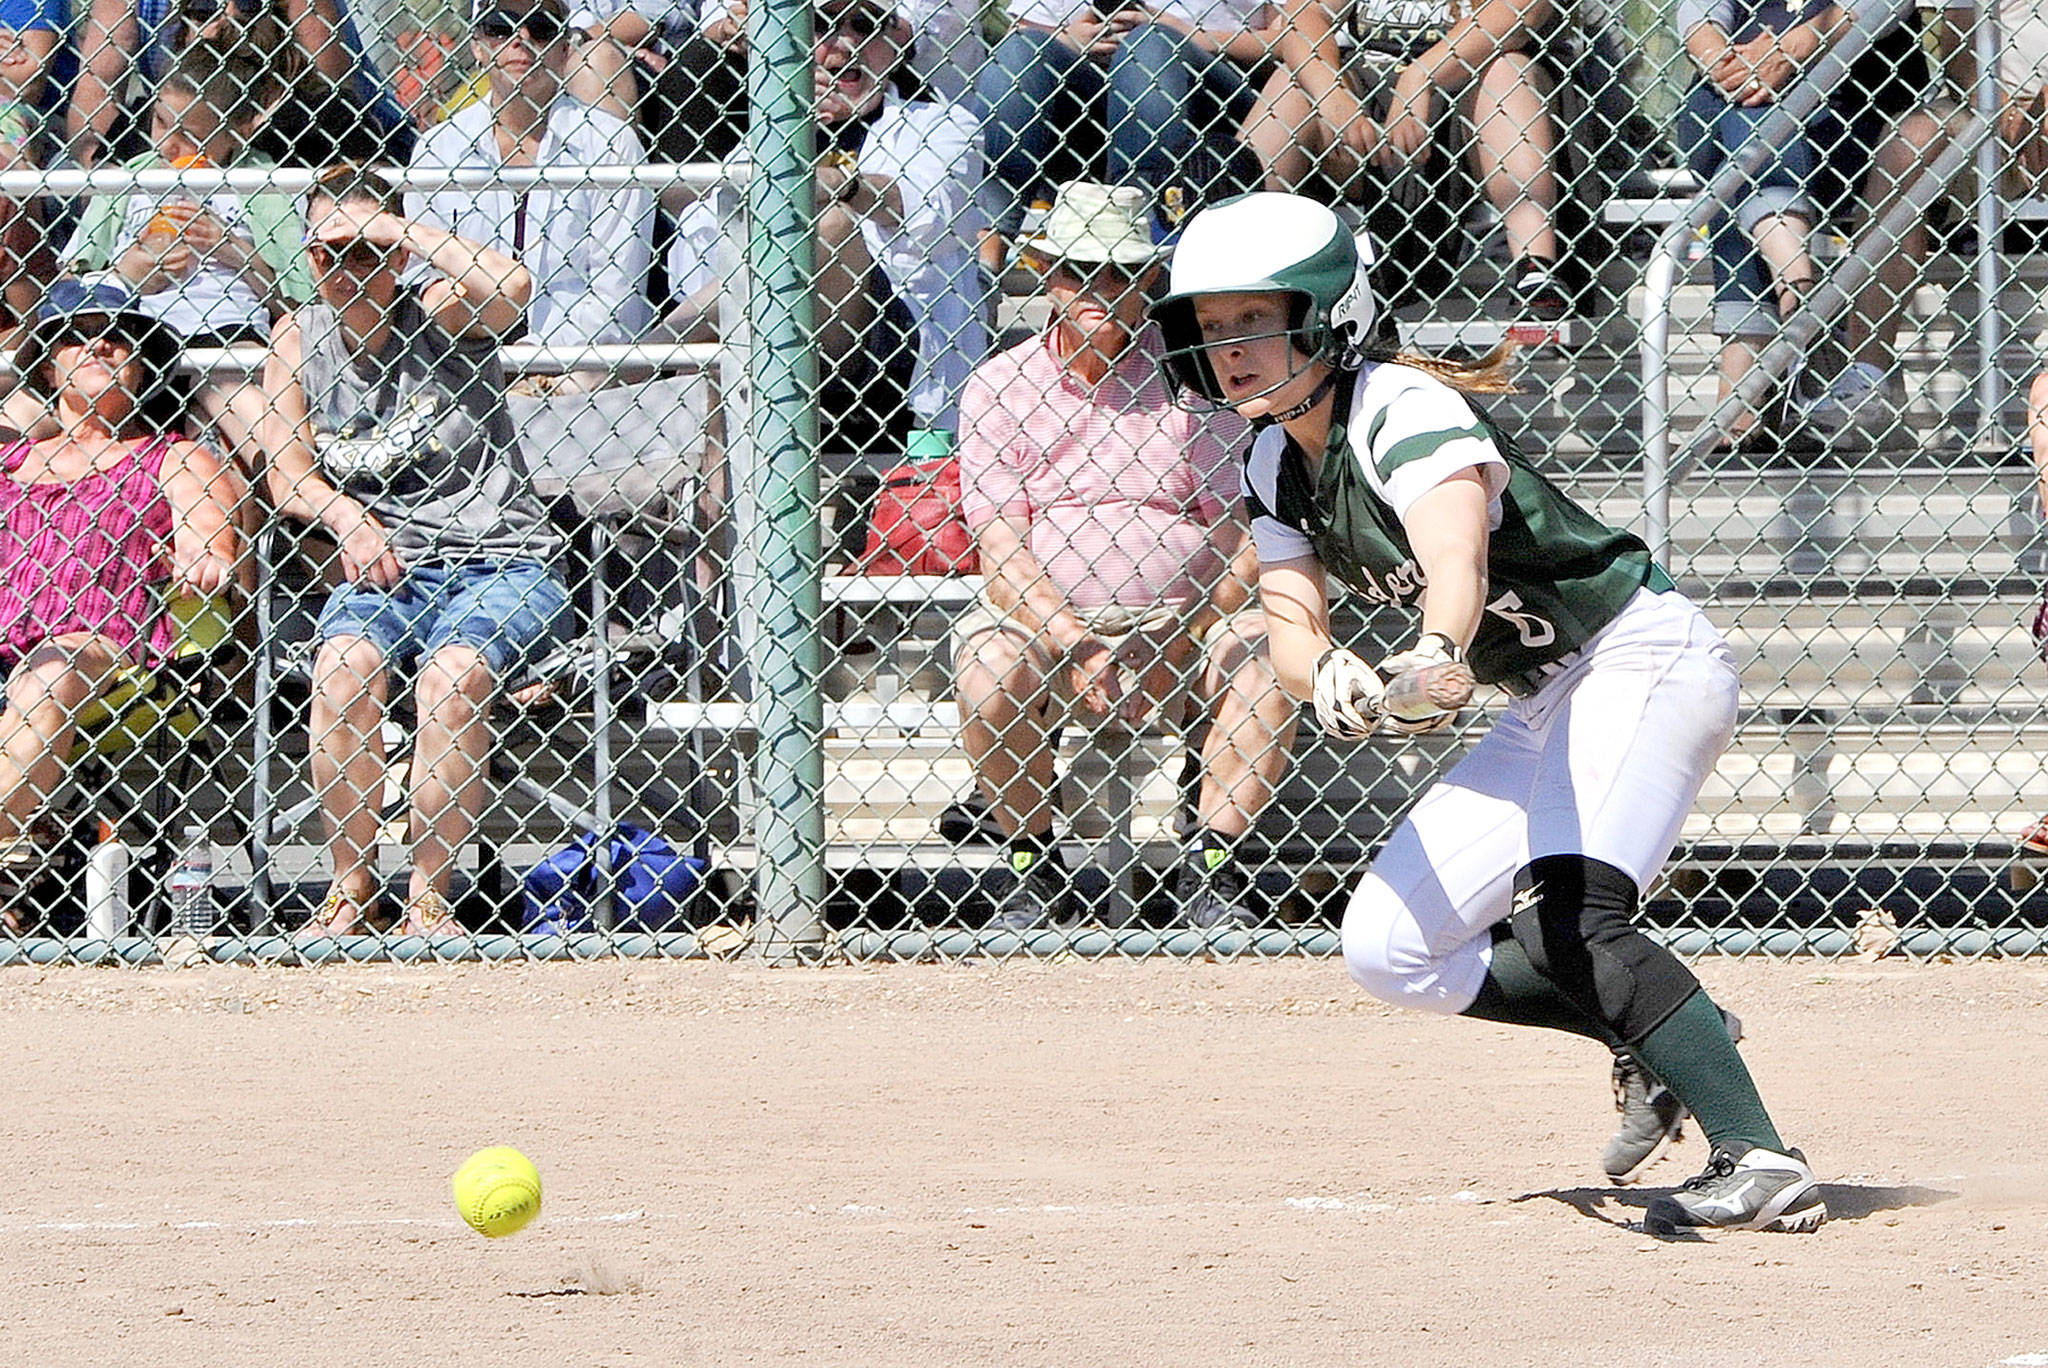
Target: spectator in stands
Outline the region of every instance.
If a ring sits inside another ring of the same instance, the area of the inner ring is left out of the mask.
[[[283,515],[331,532],[348,582],[334,590],[318,620],[311,717],[313,775],[329,828],[334,882],[307,935],[358,933],[376,918],[378,799],[384,780],[381,724],[392,671],[413,665],[419,726],[411,769],[413,863],[404,926],[413,934],[458,931],[447,897],[455,855],[472,830],[482,801],[491,703],[564,636],[569,624],[568,592],[551,567],[564,549],[532,487],[508,413],[497,346],[520,329],[533,288],[527,268],[490,246],[402,216],[396,189],[373,173],[345,166],[324,173],[307,203],[308,257],[319,297],[276,326],[264,382],[271,410],[262,429],[272,501]],[[405,284],[406,259],[416,256],[431,264],[432,278]]]
[[[85,0],[74,15],[73,40],[81,66],[63,118],[68,157],[87,167],[106,157],[123,158],[146,149],[146,113],[122,105],[135,72],[153,86],[179,51],[195,44],[258,55],[285,84],[288,95],[262,133],[260,148],[278,161],[317,165],[339,154],[366,159],[407,156],[414,134],[385,76],[371,62],[343,0]]]
[[[282,6],[250,0],[178,0],[173,48],[206,47],[226,56],[247,53],[264,62],[284,87],[283,98],[254,141],[255,149],[276,163],[303,166],[329,165],[341,160],[397,160],[409,156],[414,142],[413,126],[398,98],[396,85],[366,57],[347,12],[327,4],[287,3]]]
[[[568,16],[574,50],[566,79],[567,90],[585,103],[634,124],[648,143],[648,131],[638,118],[643,92],[666,66],[674,44],[687,38],[693,26],[690,16],[691,0],[585,0]]]
[[[47,162],[52,143],[47,134],[47,110],[60,96],[65,73],[59,41],[68,20],[61,0],[0,0],[0,99],[0,170],[33,169]],[[0,197],[0,301],[5,307],[0,327],[10,328],[31,319],[56,269],[45,227],[45,206],[39,201],[20,202]]]
[[[746,4],[738,0],[729,8],[718,0],[705,0],[693,31],[679,36],[672,50],[657,54],[658,62],[647,61],[644,46],[636,51],[636,62],[647,75],[634,74],[639,86],[640,127],[645,131],[654,158],[664,163],[687,164],[728,159],[743,145],[746,127]]]
[[[52,434],[41,440],[14,438],[0,454],[0,669],[6,673],[6,708],[0,716],[0,925],[18,935],[35,910],[23,905],[18,894],[41,869],[48,850],[33,818],[54,791],[73,742],[79,712],[133,668],[161,663],[174,642],[174,624],[164,605],[165,591],[215,597],[230,587],[240,553],[231,517],[242,491],[231,469],[205,448],[178,435],[182,413],[175,372],[180,343],[159,321],[130,308],[123,290],[60,281],[15,353],[15,365],[30,393],[49,407]]]
[[[1196,829],[1174,887],[1183,922],[1205,928],[1249,923],[1238,845],[1284,770],[1296,711],[1276,685],[1264,652],[1264,618],[1244,607],[1256,567],[1240,515],[1237,455],[1250,435],[1235,415],[1198,416],[1177,406],[1157,371],[1163,348],[1145,309],[1160,268],[1143,191],[1077,181],[1061,188],[1041,235],[1026,244],[1046,271],[1054,315],[1048,329],[978,367],[962,396],[962,507],[979,540],[985,599],[956,625],[956,682],[969,758],[1008,840],[1008,878],[993,924],[1012,931],[1072,921],[1078,911],[1072,880],[1053,839],[1055,738],[1063,715],[1094,725],[1142,726],[1155,715],[1179,728],[1211,715]]]
[[[1720,361],[1721,392],[1725,397],[1754,365],[1757,352],[1810,291],[1817,279],[1808,240],[1823,220],[1842,212],[1871,172],[1876,150],[1891,125],[1922,102],[1928,74],[1911,6],[1887,0],[1900,13],[1798,136],[1762,168],[1746,194],[1710,226],[1715,293],[1714,328],[1724,338]],[[1801,68],[1850,29],[1853,13],[1826,0],[1808,0],[1794,7],[1740,0],[1681,0],[1679,18],[1686,49],[1700,75],[1683,108],[1679,127],[1694,174],[1709,178],[1753,136],[1774,102],[1796,79]],[[1767,450],[1777,441],[1779,399],[1740,418],[1733,434],[1736,449]]]
[[[267,341],[271,322],[312,293],[303,258],[304,221],[293,196],[274,192],[247,196],[223,189],[198,198],[185,191],[140,191],[91,197],[63,258],[81,274],[111,270],[137,297],[136,308],[169,324],[188,346],[215,347]],[[124,163],[134,171],[171,167],[262,167],[271,163],[250,150],[250,139],[282,91],[278,78],[242,57],[225,61],[188,48],[160,78],[149,122],[152,149]],[[216,418],[217,405],[201,400],[202,412]]]
[[[267,341],[272,320],[312,294],[303,258],[304,223],[295,197],[277,192],[242,195],[222,189],[203,196],[177,191],[91,196],[63,258],[74,272],[115,282],[133,293],[135,309],[167,324],[188,346],[222,347]],[[202,47],[187,47],[161,77],[149,120],[152,150],[128,161],[128,168],[264,166],[269,160],[250,149],[250,139],[281,94],[281,82],[247,53],[223,56]],[[203,379],[193,394],[193,411],[213,427],[245,476],[254,477],[263,463],[253,435],[265,405],[259,389],[237,374],[223,380]],[[243,532],[253,536],[262,511],[253,501],[242,512]]]
[[[1472,196],[1460,160],[1499,214],[1512,259],[1507,281],[1516,313],[1549,322],[1583,314],[1590,305],[1592,277],[1580,254],[1589,219],[1581,201],[1560,183],[1568,159],[1558,125],[1563,112],[1581,144],[1592,140],[1583,115],[1599,101],[1614,102],[1615,91],[1583,89],[1576,78],[1583,52],[1594,41],[1548,0],[1484,0],[1474,6],[1392,0],[1356,0],[1347,8],[1352,42],[1346,54],[1330,10],[1320,3],[1301,4],[1275,46],[1287,64],[1268,79],[1246,133],[1265,166],[1267,188],[1307,193],[1318,176],[1372,211],[1375,242],[1382,248],[1377,284],[1396,303],[1409,294],[1433,294],[1446,284],[1461,208]]]
[[[1162,214],[1161,233],[1203,200],[1256,187],[1263,178],[1257,155],[1239,139],[1256,102],[1253,71],[1267,59],[1280,11],[1265,0],[1167,0],[1156,6],[1064,0],[1013,0],[1009,28],[976,81],[991,175],[983,207],[997,231],[983,255],[985,265],[999,267],[1002,243],[1015,240],[1026,208],[1062,181],[1085,176],[1148,190]]]
[[[2028,391],[2028,444],[2037,479],[2037,502],[2044,518],[2048,518],[2048,371],[2033,378]],[[2019,845],[2038,854],[2048,854],[2048,815],[2030,823],[2018,838]],[[2048,602],[2043,602],[2032,627],[2037,649],[2048,656]]]
[[[527,324],[532,341],[564,347],[630,342],[642,336],[653,316],[645,285],[652,252],[653,208],[650,194],[641,187],[577,186],[524,189],[462,187],[408,196],[408,213],[520,260],[533,276],[535,292]],[[477,0],[472,49],[489,76],[489,96],[426,132],[412,161],[413,168],[632,167],[644,162],[643,147],[631,127],[612,114],[589,107],[563,89],[569,50],[565,13],[559,0]],[[602,379],[593,371],[588,382],[568,376],[564,381],[583,388]]]
[[[679,164],[724,159],[739,149],[746,128],[746,0],[700,0],[694,30],[672,18],[656,32],[660,42],[633,49],[641,91],[641,123],[657,160]],[[909,75],[916,81],[905,92],[949,102],[964,100],[988,53],[980,31],[980,6],[973,0],[902,0],[891,16],[890,36],[898,49],[907,51]],[[621,39],[638,28],[631,16],[621,15],[611,21],[610,34]]]
[[[2000,132],[2011,148],[2023,182],[2037,193],[2048,172],[2048,15],[2039,0],[2002,0],[1998,9],[2002,44],[1998,74],[2001,99]]]
[[[1930,243],[1926,217],[1912,220],[1897,252],[1881,263],[1839,329],[1847,362],[1804,407],[1804,417],[1824,433],[1870,441],[1895,428],[1902,418],[1902,394],[1890,373],[1895,361],[1895,338]],[[2048,112],[2048,18],[2038,0],[2004,0],[1999,7],[1999,130],[2013,156],[2004,178],[2004,193],[2016,198],[2041,193],[2048,168],[2048,139],[2042,124]],[[1900,119],[1880,144],[1862,197],[1873,218],[1883,213],[1941,151],[1962,120],[1962,108],[1976,84],[1974,46],[1967,31],[1971,12],[1967,8],[1941,11],[1930,47],[1945,58],[1952,90],[1964,98],[1940,98]]]
[[[829,369],[820,409],[828,445],[864,451],[887,429],[894,441],[904,437],[889,404],[908,358],[907,404],[917,429],[952,435],[962,383],[987,350],[984,293],[974,256],[980,225],[973,193],[982,176],[978,135],[972,116],[960,105],[912,97],[897,17],[879,0],[824,0],[817,16],[815,62],[821,164],[817,173],[819,338]],[[707,197],[685,209],[669,259],[669,278],[682,301],[665,321],[668,333],[681,341],[715,336],[715,304],[723,276],[734,266],[717,252],[718,199]]]
[[[61,0],[4,0],[0,10],[0,78],[0,145],[0,153],[11,160],[23,157],[39,160],[47,103],[54,91],[51,68],[68,18]]]

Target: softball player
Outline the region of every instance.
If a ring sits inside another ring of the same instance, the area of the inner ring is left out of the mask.
[[[1351,977],[1383,1000],[1450,1014],[1569,1030],[1627,1048],[1691,1110],[1714,1147],[1707,1170],[1649,1206],[1644,1225],[1655,1234],[1704,1227],[1813,1231],[1826,1216],[1821,1192],[1803,1156],[1781,1140],[1716,1008],[1681,961],[1635,928],[1637,905],[1670,851],[1701,784],[1732,734],[1739,684],[1732,652],[1702,613],[1676,592],[1634,535],[1604,526],[1545,481],[1467,396],[1505,388],[1498,357],[1471,367],[1362,350],[1377,310],[1355,241],[1326,207],[1296,196],[1257,193],[1221,203],[1190,220],[1172,264],[1170,295],[1155,309],[1166,340],[1168,377],[1191,402],[1230,406],[1259,426],[1244,474],[1276,673],[1330,734],[1353,739],[1448,726],[1456,709],[1406,723],[1385,715],[1382,679],[1460,659],[1515,699],[1497,725],[1424,796],[1356,887],[1341,936]],[[1331,639],[1326,576],[1378,603],[1420,607],[1420,637],[1375,668]]]

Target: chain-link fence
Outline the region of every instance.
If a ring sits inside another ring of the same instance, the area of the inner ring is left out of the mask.
[[[761,953],[785,956],[1331,953],[1348,889],[1402,814],[1498,713],[1489,689],[1453,728],[1413,739],[1329,740],[1265,664],[1239,471],[1249,430],[1176,402],[1149,314],[1188,216],[1241,191],[1283,190],[1323,201],[1372,253],[1378,351],[1477,358],[1510,344],[1516,390],[1483,401],[1495,428],[1580,505],[1633,532],[1726,634],[1743,668],[1741,718],[1645,915],[1688,951],[2034,953],[2048,922],[2029,851],[2048,848],[2031,621],[2045,561],[2026,413],[2048,222],[2048,19],[2031,3],[1979,9],[1405,0],[1128,4],[673,0],[566,10],[560,0],[483,0],[461,14],[305,0],[143,0],[55,14],[24,4],[0,76],[0,290],[16,344],[6,411],[7,714],[0,724],[0,960]],[[1415,619],[1348,594],[1331,623],[1370,662],[1410,645]]]

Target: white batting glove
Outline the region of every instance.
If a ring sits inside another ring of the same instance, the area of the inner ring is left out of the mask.
[[[1313,676],[1313,706],[1319,727],[1328,735],[1345,739],[1360,740],[1370,737],[1383,718],[1378,705],[1385,688],[1381,679],[1361,657],[1346,648],[1332,646],[1317,662]]]
[[[1407,672],[1433,665],[1463,660],[1463,652],[1444,634],[1432,632],[1421,634],[1415,643],[1405,650],[1382,660],[1377,668],[1383,680],[1392,680]],[[1422,719],[1406,719],[1389,715],[1384,725],[1398,735],[1411,736],[1430,734],[1450,726],[1458,717],[1460,710],[1453,708]]]

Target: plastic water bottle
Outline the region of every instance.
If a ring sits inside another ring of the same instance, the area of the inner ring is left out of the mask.
[[[214,911],[212,900],[213,854],[210,833],[205,827],[195,824],[186,828],[183,843],[169,875],[170,931],[177,936],[202,937],[213,931]]]

